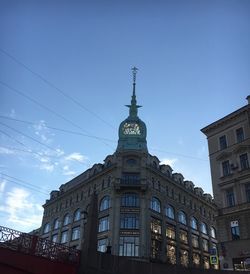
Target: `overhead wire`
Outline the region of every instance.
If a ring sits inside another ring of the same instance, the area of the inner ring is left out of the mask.
[[[69,119],[51,109],[44,105],[39,102],[21,91],[16,89],[12,87],[6,83],[0,80],[0,83],[4,86],[18,94],[22,96],[33,103],[48,111],[52,113],[58,117],[69,123],[75,127],[82,130],[84,132],[91,135],[90,133],[75,123]],[[113,149],[114,149],[113,147],[101,140],[98,141],[100,141],[107,146]]]
[[[94,112],[90,110],[81,103],[74,98],[70,95],[65,92],[50,81],[48,80],[40,74],[36,72],[29,67],[25,64],[9,53],[1,48],[0,47],[0,52],[1,52],[13,60],[13,61],[21,66],[34,75],[44,82],[49,86],[54,89],[75,104],[82,109],[86,111],[110,127],[114,129],[116,128],[101,117]]]

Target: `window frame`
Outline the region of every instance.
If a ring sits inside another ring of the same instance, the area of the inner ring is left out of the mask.
[[[158,213],[161,213],[161,203],[160,199],[154,196],[151,198],[150,205],[150,209]]]
[[[183,210],[179,210],[181,211],[178,211],[178,222],[184,225],[187,225],[187,215]]]
[[[99,208],[100,213],[101,212],[110,208],[110,196],[108,195],[104,196],[100,201]]]

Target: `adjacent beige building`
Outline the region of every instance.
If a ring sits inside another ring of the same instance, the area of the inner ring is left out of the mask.
[[[220,259],[220,268],[225,269],[250,270],[250,162],[250,96],[247,96],[248,104],[217,121],[200,130],[207,136],[208,143],[213,189],[215,202],[219,209],[216,221],[217,221]]]
[[[135,92],[135,70],[134,73],[133,93],[129,111],[129,115],[119,126],[119,136],[117,149],[112,155],[108,155],[103,162],[95,165],[70,181],[60,186],[59,190],[52,191],[50,197],[44,205],[44,214],[40,233],[42,237],[58,243],[62,243],[79,248],[84,244],[84,227],[86,223],[88,208],[94,191],[98,196],[98,242],[97,250],[104,252],[110,245],[112,254],[123,256],[135,257],[145,260],[152,260],[203,268],[218,267],[210,264],[210,250],[216,251],[216,236],[215,217],[217,209],[210,194],[205,194],[201,187],[195,187],[193,182],[184,179],[183,175],[179,173],[174,173],[170,166],[161,164],[158,158],[150,154],[147,147],[147,129],[145,124],[138,116],[138,107]]]

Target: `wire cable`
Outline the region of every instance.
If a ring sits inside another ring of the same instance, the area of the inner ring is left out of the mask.
[[[114,129],[116,128],[101,117],[94,112],[85,107],[84,105],[62,90],[55,85],[50,81],[49,81],[44,77],[38,73],[34,71],[22,62],[20,61],[15,57],[6,51],[0,48],[0,51],[4,54],[10,58],[15,62],[37,77],[49,86],[54,89],[75,104],[82,109],[86,111],[91,114],[104,123],[110,127]]]

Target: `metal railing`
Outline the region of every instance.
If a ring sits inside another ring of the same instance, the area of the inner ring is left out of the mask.
[[[46,239],[43,239],[35,235],[20,232],[6,227],[0,226],[0,247],[6,248],[20,252],[45,258],[55,261],[63,262],[67,263],[78,264],[80,256],[80,251],[74,248],[68,247],[62,244],[55,243]]]

